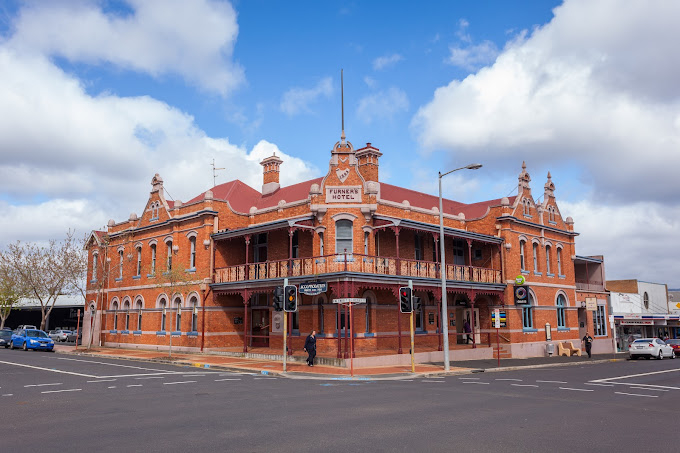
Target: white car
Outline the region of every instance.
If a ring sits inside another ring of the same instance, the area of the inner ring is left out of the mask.
[[[57,329],[49,332],[49,337],[56,341],[66,342],[69,334],[71,334],[71,331],[67,330]]]
[[[638,339],[629,345],[629,355],[631,359],[636,359],[640,357],[644,357],[648,359],[652,357],[660,359],[667,357],[674,359],[675,357],[675,353],[672,347],[658,338],[641,338],[643,339]]]

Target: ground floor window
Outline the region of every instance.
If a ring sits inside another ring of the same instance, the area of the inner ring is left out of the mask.
[[[595,314],[593,318],[594,328],[594,332],[596,336],[603,336],[607,335],[605,311],[605,307],[601,305],[598,305]]]
[[[533,327],[533,307],[529,305],[522,308],[522,312],[523,326],[524,329],[532,329]]]

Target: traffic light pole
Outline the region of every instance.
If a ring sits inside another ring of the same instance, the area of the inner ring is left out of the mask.
[[[284,309],[283,314],[283,372],[287,372],[287,313]],[[288,284],[288,278],[284,278],[284,289]],[[285,306],[285,300],[284,303]]]
[[[411,304],[410,323],[410,327],[411,359],[411,369],[412,373],[415,373],[414,346],[414,321],[413,298],[413,285],[412,280],[408,280],[408,286],[411,290]]]

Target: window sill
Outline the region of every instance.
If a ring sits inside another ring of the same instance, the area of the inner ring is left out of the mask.
[[[122,330],[120,333],[123,335],[129,335],[130,331],[129,333],[129,330]]]
[[[116,330],[109,330],[109,333],[112,334],[116,334],[119,332]]]
[[[561,279],[566,279],[566,275],[558,275],[558,278]]]
[[[530,271],[526,270],[521,270],[521,273],[527,275],[531,274],[530,273]]]
[[[523,333],[537,333],[538,331],[538,329],[532,328],[523,328]]]
[[[122,282],[123,278],[122,277],[120,278],[116,278],[115,281],[118,282]]]
[[[541,276],[543,275],[542,272],[540,272],[534,271],[533,274],[537,276]]]
[[[551,225],[557,225],[557,222],[553,221],[549,221],[547,222]]]
[[[567,332],[571,331],[571,329],[566,327],[557,327],[557,331],[560,332]]]
[[[193,332],[188,332],[186,335],[186,336],[191,337],[198,337],[198,332],[196,331],[191,331]]]
[[[194,273],[196,272],[196,268],[194,267],[188,269],[186,269],[185,272],[188,273]]]
[[[368,337],[374,337],[375,335],[375,333],[366,332],[365,334],[364,332],[364,337],[370,338]]]
[[[551,273],[547,273],[546,276],[549,277],[555,277],[555,274]]]
[[[150,273],[152,274],[147,274],[147,278],[155,278],[156,276],[156,274],[154,273]]]
[[[137,330],[132,332],[133,334],[134,335],[139,336],[137,335],[142,335],[142,331],[141,330]]]
[[[524,218],[532,219],[533,217],[532,215],[524,214],[523,215]]]
[[[182,332],[180,331],[175,331],[171,332],[171,335],[175,337],[178,337],[182,335]]]
[[[93,284],[97,283],[97,279],[93,279],[88,283]]]
[[[141,275],[137,275],[132,277],[133,280],[137,280],[141,279]]]
[[[164,336],[166,335],[166,331],[157,331],[156,334],[158,336]]]

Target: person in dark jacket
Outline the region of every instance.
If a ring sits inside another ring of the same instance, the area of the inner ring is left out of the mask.
[[[591,358],[591,354],[593,339],[587,331],[586,334],[583,338],[582,341],[585,345],[585,347],[588,357]]]
[[[315,336],[316,332],[314,329],[310,334],[305,340],[304,349],[308,354],[307,362],[308,366],[313,366],[314,359],[316,355],[316,338]]]

